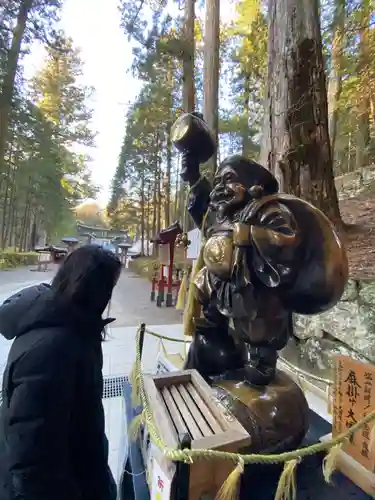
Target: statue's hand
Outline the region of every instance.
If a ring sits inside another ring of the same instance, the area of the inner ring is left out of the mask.
[[[189,182],[190,185],[195,184],[199,179],[200,175],[199,162],[197,158],[193,155],[189,153],[184,153],[182,156],[182,160],[181,177],[184,182]]]
[[[241,221],[243,224],[252,225],[256,224],[258,221],[258,217],[257,212],[256,210],[254,214],[253,202],[249,202],[246,206],[242,211],[241,216]]]
[[[182,155],[182,162],[181,177],[184,182],[189,182],[190,185],[194,184],[198,181],[200,176],[199,165],[199,159],[193,154],[187,152]],[[204,118],[202,113],[198,112],[192,112],[191,115],[195,116],[204,122],[205,122]]]

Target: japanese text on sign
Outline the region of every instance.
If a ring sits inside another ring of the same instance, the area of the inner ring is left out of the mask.
[[[334,390],[333,419],[333,435],[334,437],[344,432],[366,416],[369,413],[375,409],[375,394],[373,394],[373,381],[375,381],[375,367],[369,364],[359,362],[347,357],[341,356],[336,359],[335,371]],[[358,431],[353,435],[348,443],[344,445],[344,450],[367,469],[374,472],[375,464],[375,454],[370,449],[371,432],[374,424],[371,422]]]

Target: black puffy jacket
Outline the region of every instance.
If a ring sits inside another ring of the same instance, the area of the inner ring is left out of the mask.
[[[14,339],[9,355],[3,379],[2,402],[0,412],[0,500],[116,500],[116,487],[108,465],[108,442],[106,438],[102,397],[103,386],[101,332],[106,321],[81,313],[73,308],[68,311],[60,310],[55,306],[51,288],[44,284],[25,289],[4,302],[0,309],[0,332],[8,339]]]

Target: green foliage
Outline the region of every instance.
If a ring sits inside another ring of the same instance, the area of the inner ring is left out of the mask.
[[[62,31],[56,29],[62,3],[58,0],[43,0],[34,3],[27,19],[17,68],[5,155],[5,174],[0,186],[2,202],[0,206],[0,243],[3,248],[9,246],[19,249],[31,249],[46,232],[47,240],[58,242],[60,237],[75,234],[75,220],[72,208],[83,199],[89,196],[95,196],[97,189],[92,183],[87,158],[72,151],[75,145],[92,146],[95,135],[90,129],[89,123],[93,112],[86,106],[93,90],[78,83],[82,72],[82,62],[72,40],[66,37]],[[1,44],[0,55],[0,67],[3,71],[1,78],[5,78],[9,69],[10,46],[12,42],[12,31],[8,31],[6,27],[14,27],[21,2],[13,0],[7,5],[0,29]],[[36,38],[45,43],[46,56],[43,65],[28,86],[22,77],[22,55]]]
[[[128,266],[131,271],[151,281],[155,271],[154,268],[155,264],[155,260],[153,258],[145,257],[138,257],[130,260]]]
[[[64,145],[71,144],[83,144],[89,146],[93,146],[94,135],[89,126],[89,122],[92,116],[92,111],[87,106],[87,101],[93,93],[93,89],[77,84],[77,80],[82,74],[82,62],[80,58],[78,49],[74,48],[72,39],[66,37],[60,31],[55,47],[47,47],[44,67],[39,71],[31,82],[32,92],[32,98],[51,128],[51,133],[55,143]]]
[[[14,268],[22,266],[30,266],[38,263],[38,253],[34,252],[18,252],[10,250],[0,251],[0,268],[1,270]]]

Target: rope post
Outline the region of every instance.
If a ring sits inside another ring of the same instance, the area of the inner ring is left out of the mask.
[[[146,325],[145,323],[141,323],[140,328],[139,345],[140,359],[142,359],[143,348],[144,342],[144,337],[145,333]]]
[[[176,466],[175,485],[176,490],[175,500],[188,500],[189,496],[190,469],[190,464],[182,462],[177,462]],[[191,437],[188,432],[178,436],[180,450],[191,449]]]

